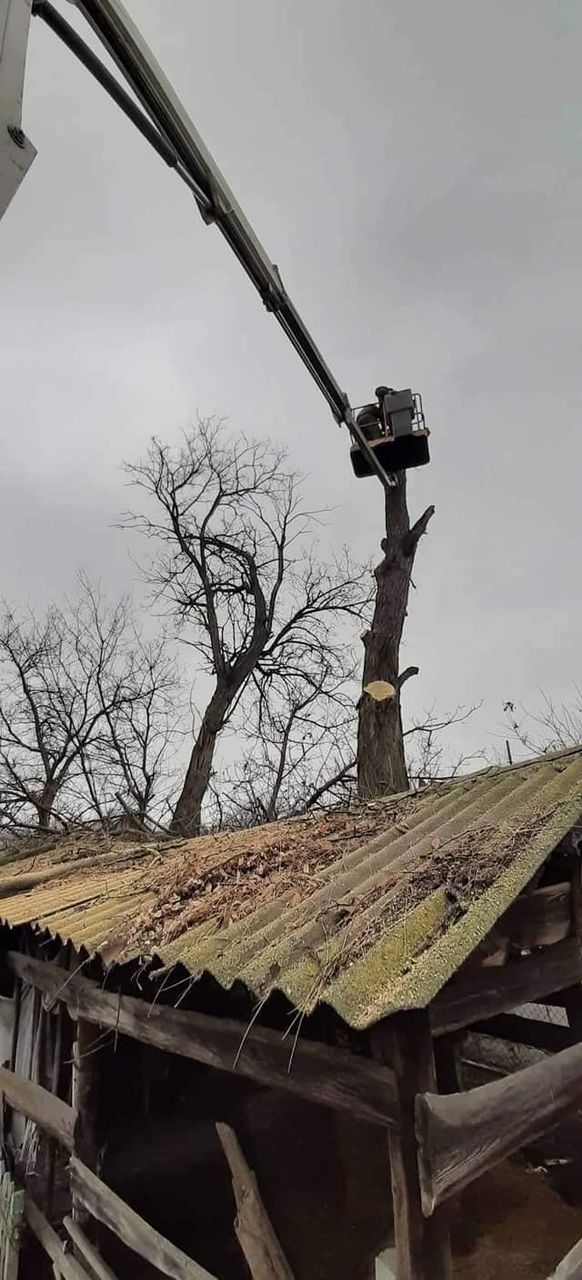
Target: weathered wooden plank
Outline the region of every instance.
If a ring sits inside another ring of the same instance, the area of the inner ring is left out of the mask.
[[[582,951],[576,938],[569,938],[535,954],[510,961],[501,968],[474,970],[453,980],[438,996],[431,1007],[431,1021],[434,1034],[440,1035],[513,1009],[522,1004],[542,999],[582,980]]]
[[[527,948],[554,944],[568,937],[572,932],[572,894],[570,882],[562,882],[524,893],[518,897],[501,919],[498,926],[501,932],[506,935],[513,946]]]
[[[381,1059],[390,1061],[395,1069],[399,1101],[399,1126],[389,1134],[389,1145],[396,1253],[396,1272],[399,1280],[450,1280],[452,1269],[450,1246],[447,1230],[438,1215],[427,1220],[422,1210],[415,1126],[415,1096],[419,1091],[435,1087],[435,1070],[428,1014],[423,1010],[399,1015],[372,1031],[372,1049]]]
[[[186,1057],[216,1068],[238,1073],[264,1084],[289,1091],[307,1100],[345,1110],[361,1119],[388,1126],[395,1124],[396,1115],[394,1074],[389,1068],[341,1050],[299,1039],[291,1062],[291,1046],[280,1034],[266,1028],[254,1026],[250,1031],[241,1023],[188,1011],[170,1009],[163,1005],[105,991],[96,983],[47,963],[10,951],[7,958],[12,971],[53,1000],[62,999],[74,1018],[82,1018],[166,1051]]]
[[[217,1123],[216,1129],[231,1172],[233,1189],[237,1211],[235,1226],[236,1234],[253,1280],[293,1280],[293,1275],[268,1215],[258,1187],[256,1176],[248,1166],[234,1130],[224,1123]]]
[[[53,1263],[55,1274],[65,1280],[88,1280],[87,1272],[83,1268],[70,1254],[65,1253],[62,1242],[48,1221],[30,1197],[26,1195],[24,1205],[24,1214],[27,1225],[36,1237],[44,1250]]]
[[[72,1079],[72,1102],[76,1117],[74,1137],[76,1155],[88,1167],[96,1170],[97,1166],[99,1139],[97,1131],[99,1103],[99,1081],[100,1051],[103,1047],[102,1038],[94,1024],[80,1018],[77,1023],[76,1036],[74,1045]]]
[[[578,1037],[568,1026],[512,1014],[501,1014],[491,1019],[473,1024],[471,1030],[476,1033],[554,1053],[569,1047],[578,1042]]]
[[[74,1115],[73,1109],[42,1087],[0,1066],[0,1092],[6,1099],[9,1105],[36,1123],[49,1136],[56,1139],[69,1151],[73,1151]]]
[[[73,1156],[70,1162],[71,1185],[75,1198],[79,1200],[91,1214],[111,1230],[131,1249],[172,1280],[214,1280],[210,1273],[193,1261],[146,1222],[91,1171]]]
[[[502,1079],[459,1094],[444,1097],[424,1092],[416,1099],[416,1123],[419,1146],[419,1165],[423,1210],[428,1215],[444,1200],[524,1145],[530,1143],[556,1124],[582,1103],[582,1044],[577,1045]]]
[[[550,1280],[582,1280],[582,1241],[579,1241],[560,1263],[549,1279]]]
[[[71,1240],[81,1256],[86,1262],[92,1275],[98,1280],[116,1280],[114,1273],[101,1257],[93,1245],[87,1238],[80,1226],[68,1215],[64,1220],[63,1224]]]

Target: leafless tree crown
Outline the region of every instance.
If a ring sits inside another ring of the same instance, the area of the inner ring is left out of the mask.
[[[146,641],[136,628],[127,599],[110,606],[85,578],[75,599],[50,608],[43,620],[5,606],[0,619],[0,822],[11,827],[48,827],[93,819],[103,822],[120,809],[138,825],[146,822],[154,806],[165,769],[165,762],[171,737],[170,698],[176,702],[176,675],[162,640]]]
[[[342,620],[362,621],[370,603],[371,579],[367,568],[353,564],[345,551],[330,564],[322,563],[311,542],[315,515],[304,506],[300,478],[287,468],[285,455],[268,444],[231,436],[220,423],[202,420],[174,450],[154,440],[143,463],[129,468],[131,478],[154,502],[145,513],[129,517],[127,522],[156,544],[147,570],[150,583],[180,623],[182,639],[193,649],[212,682],[211,696],[199,719],[187,777],[174,814],[174,829],[193,833],[200,829],[202,804],[210,783],[218,736],[236,713],[252,682],[256,731],[262,737],[291,715],[279,791],[291,757],[292,733],[297,734],[309,708],[325,687],[329,694],[343,683],[346,669],[341,632]]]

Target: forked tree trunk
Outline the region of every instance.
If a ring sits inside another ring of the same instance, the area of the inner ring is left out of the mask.
[[[383,558],[375,571],[377,590],[371,629],[363,637],[364,648],[363,689],[359,704],[357,765],[359,796],[369,798],[406,790],[408,786],[401,715],[401,689],[407,678],[418,673],[418,668],[410,667],[401,673],[399,666],[399,654],[408,601],[412,571],[418,543],[434,512],[434,507],[429,506],[414,526],[410,526],[406,495],[406,481],[404,473],[399,473],[395,486],[386,491],[386,535],[381,544]],[[386,682],[394,687],[395,695],[378,701],[365,691],[366,686],[377,681]]]

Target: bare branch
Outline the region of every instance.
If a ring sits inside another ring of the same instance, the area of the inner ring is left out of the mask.
[[[300,478],[287,468],[285,455],[267,443],[230,436],[219,422],[201,420],[175,450],[154,441],[144,462],[128,469],[133,482],[154,502],[143,514],[128,517],[125,523],[145,534],[156,550],[145,570],[149,583],[177,625],[179,637],[196,656],[213,684],[199,720],[184,783],[174,814],[172,829],[195,834],[200,828],[203,802],[212,780],[217,744],[226,727],[235,723],[247,742],[251,734],[255,761],[262,758],[270,779],[248,801],[263,816],[274,816],[287,793],[289,774],[310,751],[305,734],[321,732],[308,727],[307,710],[321,693],[324,702],[333,684],[342,685],[346,636],[340,634],[344,624],[361,623],[370,603],[371,581],[368,570],[352,565],[347,554],[324,566],[311,543],[313,516],[302,503]],[[240,792],[234,805],[240,809]]]

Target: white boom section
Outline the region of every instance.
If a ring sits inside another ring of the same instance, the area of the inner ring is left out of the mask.
[[[0,218],[5,211],[36,156],[35,148],[22,131],[22,106],[26,55],[31,13],[31,0],[0,0]]]
[[[21,131],[22,94],[30,12],[42,15],[118,102],[159,153],[189,185],[204,221],[216,225],[252,281],[267,309],[271,311],[295,348],[328,403],[337,422],[344,423],[386,489],[391,483],[353,413],[348,397],[337,382],[284,288],[277,266],[272,263],[189,116],[121,0],[77,0],[76,5],[112,57],[145,111],[145,120],[127,95],[47,0],[0,0],[0,124],[4,129],[0,146],[0,217],[34,158],[35,150]]]
[[[77,7],[91,25],[141,102],[147,114],[176,151],[184,168],[204,194],[206,207],[200,207],[205,221],[215,223],[247,272],[269,310],[273,313],[300,355],[328,402],[338,422],[353,423],[353,417],[347,397],[338,384],[292,303],[283,285],[278,269],[271,261],[235,198],[225,179],[149,47],[120,0],[77,0]]]

